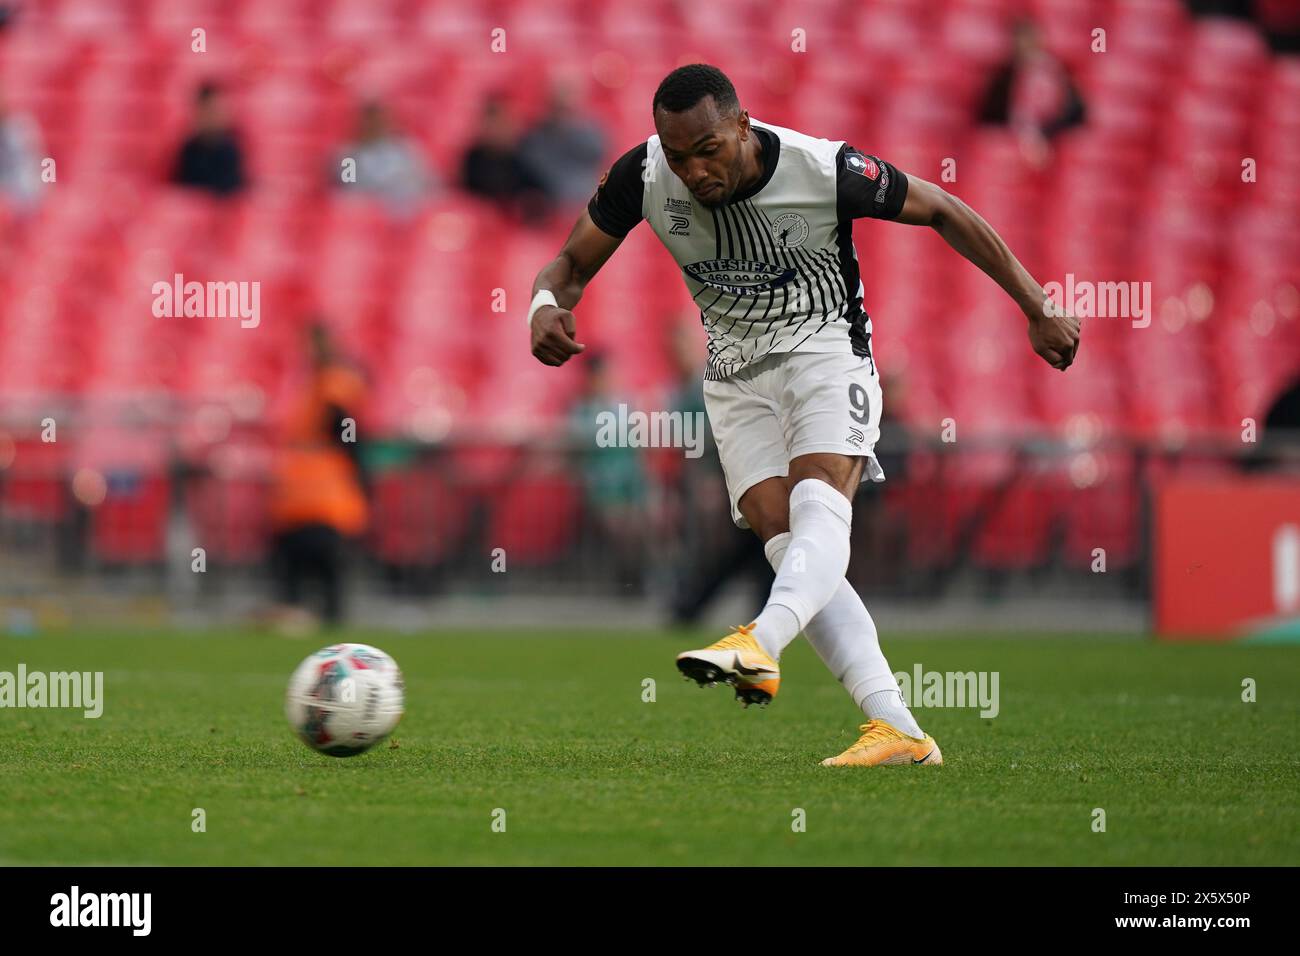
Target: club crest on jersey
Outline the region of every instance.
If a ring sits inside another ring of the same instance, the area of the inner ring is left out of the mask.
[[[789,282],[796,274],[796,269],[750,260],[728,259],[714,259],[691,263],[682,267],[686,275],[709,287],[733,294],[742,295],[764,292],[779,288]]]
[[[845,157],[846,163],[849,169],[871,180],[876,180],[879,174],[879,168],[875,161],[868,157],[853,153],[847,153]]]
[[[793,213],[786,213],[776,218],[772,225],[773,236],[777,246],[781,248],[792,248],[801,245],[809,235],[809,226],[807,221],[800,215]]]

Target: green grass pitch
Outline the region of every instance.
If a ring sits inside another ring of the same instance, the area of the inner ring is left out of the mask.
[[[674,654],[718,636],[694,634],[591,635],[454,633],[402,636],[352,631],[337,638],[375,643],[396,657],[408,682],[407,712],[390,745],[348,760],[317,755],[292,737],[281,710],[285,683],[295,664],[329,637],[303,642],[252,634],[0,638],[0,670],[103,670],[106,711],[97,721],[69,711],[0,709],[0,864],[361,865],[451,864],[1158,865],[1295,864],[1300,856],[1300,654],[1288,647],[1175,645],[1091,637],[1027,639],[939,635],[886,642],[893,669],[999,671],[1001,713],[989,721],[973,710],[919,709],[917,716],[944,748],[941,768],[828,769],[817,764],[855,739],[860,714],[802,640],[786,653],[781,694],[768,710],[742,710],[725,686],[701,690],[676,675]],[[1256,680],[1258,702],[1241,701],[1242,680]],[[206,812],[206,832],[192,832],[193,809]],[[642,701],[644,678],[657,681],[655,702]],[[1094,808],[1106,811],[1106,832],[1093,832]],[[493,832],[493,812],[505,810],[505,832]],[[805,831],[794,832],[795,809],[804,810]]]

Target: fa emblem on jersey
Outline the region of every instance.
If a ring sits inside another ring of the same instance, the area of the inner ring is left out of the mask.
[[[845,160],[849,169],[873,181],[877,179],[880,171],[878,165],[870,158],[854,153],[845,153]]]
[[[809,225],[803,217],[794,213],[786,213],[776,218],[772,225],[773,236],[777,246],[781,248],[792,248],[801,245],[807,237],[809,232]]]

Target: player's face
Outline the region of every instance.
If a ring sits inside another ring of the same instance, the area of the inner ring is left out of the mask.
[[[692,192],[696,200],[703,205],[712,207],[724,205],[739,188],[743,169],[744,145],[750,135],[748,113],[742,110],[735,116],[719,115],[714,99],[709,95],[687,111],[675,113],[660,109],[655,112],[656,128],[670,169]]]

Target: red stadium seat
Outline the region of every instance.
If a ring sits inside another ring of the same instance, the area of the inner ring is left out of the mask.
[[[197,542],[201,543],[209,563],[228,565],[249,565],[265,560],[270,530],[268,507],[268,489],[265,477],[249,477],[209,476],[188,485],[185,505]]]
[[[443,480],[435,470],[425,467],[382,473],[375,478],[370,537],[374,554],[383,562],[399,567],[427,566],[439,564],[456,553],[467,527],[470,515],[465,497]]]
[[[560,558],[573,541],[575,530],[578,526],[579,492],[577,485],[568,475],[556,474],[532,476],[525,474],[512,481],[491,504],[492,509],[486,539],[495,548],[503,548],[508,562],[524,566],[548,563]]]
[[[165,552],[167,518],[169,505],[170,484],[166,477],[131,471],[110,471],[105,476],[107,491],[103,501],[91,510],[91,551],[98,560],[113,565],[136,565],[162,562]]]
[[[1063,558],[1068,566],[1091,569],[1098,560],[1104,557],[1106,573],[1131,568],[1142,554],[1139,500],[1141,489],[1132,459],[1122,454],[1081,452],[1071,458],[1056,481],[1053,510],[1064,522]]]
[[[0,453],[7,442],[12,441],[12,459],[8,467],[0,472],[0,510],[6,521],[58,522],[68,514],[72,501],[66,477],[68,459],[66,443],[46,442],[35,438],[13,440],[7,434],[0,438]]]

